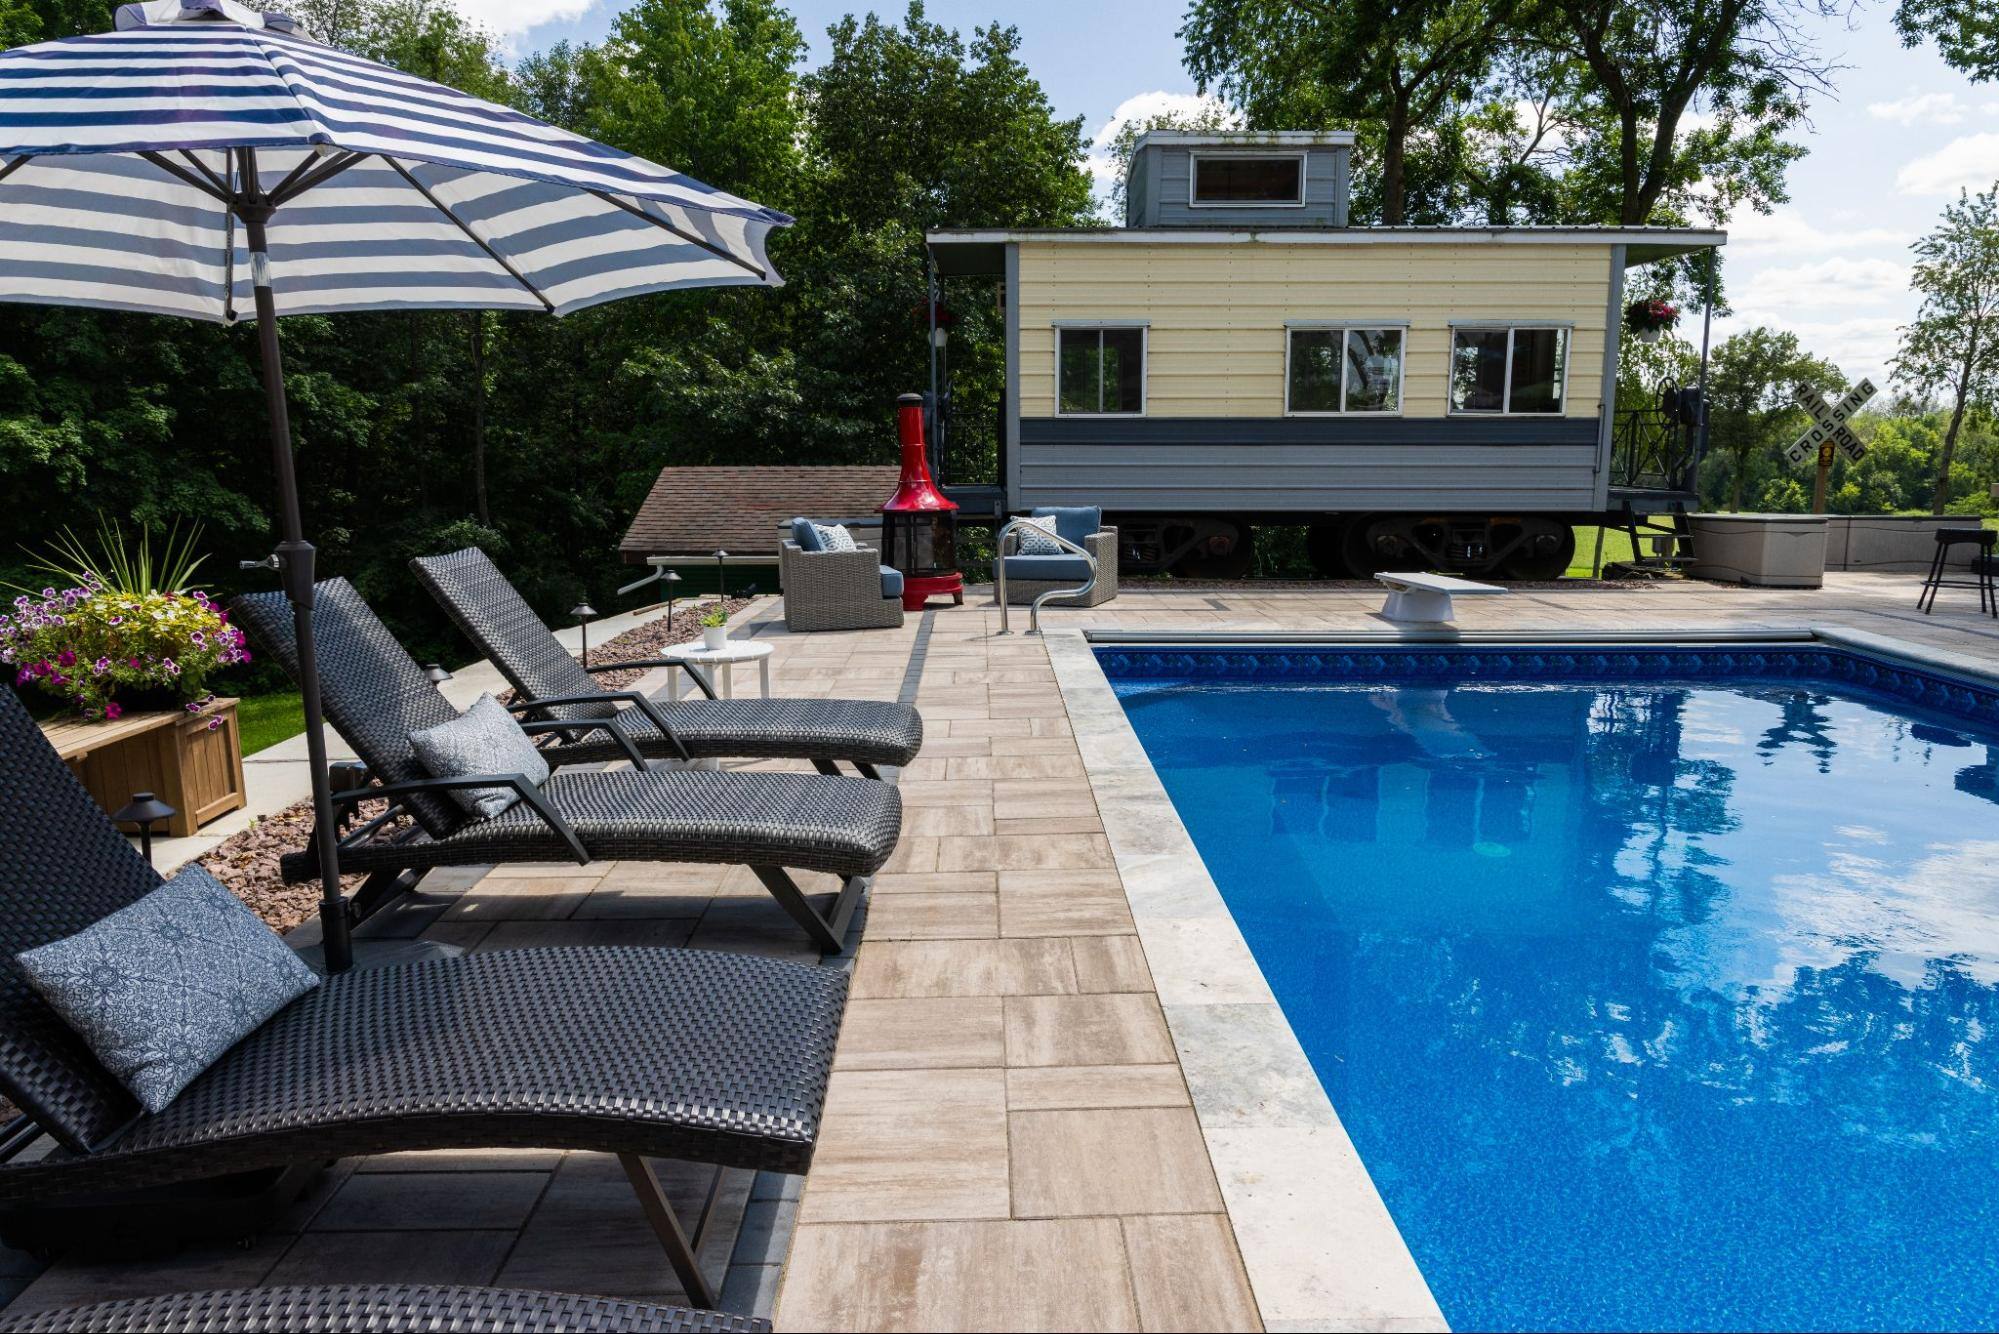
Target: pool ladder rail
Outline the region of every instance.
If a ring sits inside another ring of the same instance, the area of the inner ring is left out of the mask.
[[[1047,536],[1066,552],[1080,557],[1088,563],[1089,577],[1078,587],[1051,589],[1037,596],[1030,605],[1030,636],[1040,636],[1039,614],[1043,604],[1054,598],[1086,596],[1096,585],[1098,578],[1098,564],[1096,558],[1086,549],[1035,523],[1039,534]],[[996,542],[995,573],[995,591],[1000,611],[1000,635],[1010,634],[1005,566],[1009,539],[1014,538],[1017,530],[1030,521],[1025,518],[1017,518],[1007,522],[1000,530]]]

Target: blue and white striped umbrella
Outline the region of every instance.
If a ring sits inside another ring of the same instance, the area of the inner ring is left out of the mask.
[[[326,966],[338,972],[352,961],[325,751],[313,633],[314,549],[304,540],[284,385],[278,316],[311,312],[430,308],[512,308],[560,314],[624,296],[689,287],[780,283],[764,252],[768,233],[792,219],[662,167],[471,96],[311,42],[284,16],[253,11],[234,0],[153,0],[120,8],[115,32],[0,51],[0,299],[257,322],[281,534],[275,560],[293,607],[315,814]]]
[[[258,186],[270,196],[269,265],[278,314],[397,308],[516,308],[561,314],[615,298],[678,288],[780,282],[764,252],[767,235],[790,217],[512,110],[310,41],[281,15],[257,13],[230,0],[153,0],[121,9],[117,31],[0,51],[0,300],[100,307],[232,321],[252,314],[250,262],[243,228],[221,198]]]

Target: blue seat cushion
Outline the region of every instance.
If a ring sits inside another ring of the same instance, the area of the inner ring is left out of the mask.
[[[1039,507],[1032,510],[1032,517],[1041,518],[1054,517],[1056,533],[1064,540],[1079,546],[1083,545],[1086,539],[1101,530],[1101,509],[1095,506],[1077,507]]]
[[[819,552],[825,550],[817,529],[810,519],[796,516],[791,522],[792,541],[804,552]]]
[[[904,590],[904,572],[883,565],[880,569],[880,579],[883,599],[899,598]]]
[[[1047,556],[1027,556],[1017,555],[1004,558],[1005,575],[1010,580],[1047,581],[1060,581],[1080,585],[1091,576],[1090,563],[1084,558],[1071,555]]]

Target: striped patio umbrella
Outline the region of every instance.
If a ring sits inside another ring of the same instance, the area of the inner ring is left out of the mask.
[[[302,534],[276,322],[280,314],[418,308],[501,308],[562,314],[616,298],[677,288],[780,283],[764,252],[768,233],[792,219],[658,165],[463,93],[312,42],[287,18],[224,0],[153,0],[120,8],[115,31],[0,51],[0,299],[258,323],[282,536],[275,558],[295,612],[314,793],[328,967],[343,968],[350,958],[327,779],[311,624],[313,550]]]

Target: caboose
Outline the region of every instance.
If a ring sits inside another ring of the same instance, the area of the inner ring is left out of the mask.
[[[1138,141],[1127,173],[1123,227],[931,231],[926,238],[934,292],[962,293],[965,280],[991,280],[1005,315],[1005,384],[995,421],[952,411],[948,375],[938,370],[932,438],[944,487],[972,513],[1007,514],[1040,505],[1101,505],[1121,532],[1123,569],[1230,578],[1248,572],[1259,525],[1306,525],[1312,563],[1329,578],[1416,566],[1525,579],[1556,578],[1571,565],[1576,523],[1623,525],[1690,507],[1702,435],[1696,388],[1620,408],[1615,395],[1628,270],[1725,244],[1720,230],[1598,226],[1428,227],[1349,226],[1350,132],[1149,132]],[[931,301],[933,358],[947,345]]]

